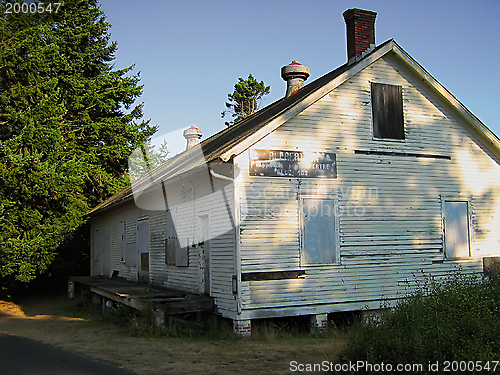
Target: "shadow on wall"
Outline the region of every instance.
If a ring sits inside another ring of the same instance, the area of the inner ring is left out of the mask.
[[[302,267],[301,254],[303,243],[301,224],[301,197],[315,196],[334,200],[338,217],[339,246],[341,267],[336,264],[306,266],[306,277],[269,281],[255,280],[245,284],[244,292],[250,294],[247,302],[267,306],[285,301],[300,304],[305,301],[337,303],[355,299],[360,300],[396,298],[404,294],[415,285],[415,276],[424,273],[443,274],[458,266],[459,262],[443,262],[443,244],[442,203],[447,199],[469,201],[471,225],[473,229],[471,247],[473,258],[485,255],[483,248],[499,244],[493,221],[500,209],[497,192],[499,160],[452,116],[452,112],[437,101],[417,81],[416,77],[401,72],[396,61],[389,57],[363,71],[293,118],[255,145],[253,149],[332,153],[336,156],[337,177],[329,179],[302,178],[250,177],[247,165],[231,176],[231,167],[224,172],[216,170],[217,166],[206,166],[204,153],[199,145],[189,150],[197,180],[213,188],[197,195],[187,181],[183,203],[170,198],[169,192],[159,179],[147,175],[132,188],[137,205],[143,209],[161,211],[192,202],[193,211],[197,201],[209,196],[225,205],[227,214],[225,233],[239,230],[242,241],[242,272],[295,270]],[[403,86],[405,133],[404,143],[374,140],[372,136],[370,82],[380,80],[376,69],[384,69],[383,80]],[[225,193],[224,187],[233,186],[233,180],[244,181],[240,227],[235,229],[235,212]],[[181,167],[178,171],[164,171],[163,176],[184,172]],[[214,189],[214,180],[224,181],[223,187]],[[307,279],[319,281],[312,288]],[[274,297],[279,294],[284,295],[280,302]],[[477,162],[489,158],[490,162]]]

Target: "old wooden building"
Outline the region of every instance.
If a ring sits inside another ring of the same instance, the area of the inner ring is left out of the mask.
[[[92,275],[110,275],[114,271],[129,279],[212,296],[219,314],[234,321],[235,327],[240,333],[249,333],[252,319],[309,314],[317,325],[323,324],[328,313],[347,310],[374,309],[393,304],[408,292],[423,275],[442,276],[457,268],[464,272],[482,272],[483,258],[498,256],[500,252],[500,140],[458,100],[392,39],[376,47],[374,33],[375,12],[351,9],[344,13],[347,26],[348,63],[305,86],[310,69],[296,62],[282,68],[282,75],[288,84],[286,96],[232,127],[223,130],[171,159],[133,186],[108,199],[91,212],[92,244]],[[196,140],[201,135],[194,127],[186,131],[186,137]]]

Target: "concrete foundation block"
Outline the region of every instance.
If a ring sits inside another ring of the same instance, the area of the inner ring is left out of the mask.
[[[81,298],[82,302],[86,304],[91,302],[91,298],[92,299],[90,290],[89,290],[86,288],[82,288],[81,291]]]
[[[100,305],[102,301],[101,296],[97,294],[93,293],[92,294],[92,303],[98,305]]]
[[[163,311],[154,310],[154,323],[155,327],[160,327],[160,328],[165,326],[166,322],[165,316],[165,312]]]
[[[246,338],[251,336],[251,320],[233,320],[233,330],[238,336],[242,338]]]
[[[311,315],[310,318],[310,330],[311,334],[322,334],[326,332],[328,325],[328,315],[326,314],[319,314],[315,315]]]
[[[102,314],[105,315],[107,311],[108,307],[108,302],[110,302],[107,298],[103,297],[102,298]]]

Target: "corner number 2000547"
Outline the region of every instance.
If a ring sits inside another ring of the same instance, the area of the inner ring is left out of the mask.
[[[57,13],[62,3],[31,3],[17,2],[15,3],[5,3],[5,14],[20,13],[42,13],[46,12],[50,13],[54,12]]]

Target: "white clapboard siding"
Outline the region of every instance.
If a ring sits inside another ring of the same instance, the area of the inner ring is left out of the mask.
[[[232,278],[235,272],[234,190],[228,181],[215,178],[211,182],[207,169],[198,173],[190,175],[183,179],[177,179],[165,185],[169,208],[176,210],[175,228],[180,242],[190,241],[188,267],[179,267],[165,264],[166,214],[165,210],[146,210],[138,208],[133,201],[94,217],[91,222],[92,233],[97,229],[109,226],[111,230],[112,246],[112,270],[118,270],[120,276],[137,281],[137,267],[127,267],[121,257],[119,238],[119,230],[120,222],[125,221],[126,243],[136,243],[137,220],[148,219],[150,232],[150,283],[194,293],[200,293],[200,280],[199,249],[196,245],[201,236],[197,225],[199,216],[208,214],[210,230],[210,263],[211,267],[210,278],[210,293],[215,299],[218,308],[223,311],[236,311],[235,301],[232,292]],[[102,243],[93,239],[95,234],[91,234],[92,275],[102,274]],[[231,177],[232,166],[214,166],[217,172]],[[151,204],[154,200],[144,197],[142,204]],[[95,251],[98,251],[98,256],[94,257]]]
[[[118,271],[118,275],[129,280],[137,281],[137,267],[127,267],[123,258],[122,260],[122,252],[120,236],[120,222],[125,222],[125,244],[136,244],[137,217],[145,217],[144,212],[133,205],[126,205],[118,208],[108,213],[93,218],[91,222],[91,251],[93,251],[94,237],[97,231],[106,227],[110,227],[111,239],[111,271]],[[91,275],[102,275],[102,244],[100,244],[98,259],[92,253],[91,262]]]
[[[250,318],[312,312],[311,306],[342,306],[361,306],[369,300],[372,307],[405,295],[427,276],[443,277],[453,270],[461,269],[463,273],[482,271],[482,256],[500,254],[500,169],[497,157],[486,148],[467,125],[455,119],[453,110],[427,87],[422,85],[420,79],[407,71],[396,57],[386,55],[313,104],[254,145],[251,149],[288,150],[336,153],[338,178],[334,179],[307,179],[260,177],[249,176],[249,149],[235,158],[235,167],[239,169],[236,198],[240,209],[240,231],[241,272],[304,270],[305,274],[296,279],[253,281],[242,282],[241,291],[242,316]],[[300,235],[299,200],[302,196],[335,199],[339,219],[340,265],[300,266]],[[402,85],[406,141],[385,142],[372,139],[370,82]],[[469,201],[471,224],[471,259],[453,261],[443,260],[442,200],[459,198]],[[451,159],[357,154],[355,150],[440,155]]]

